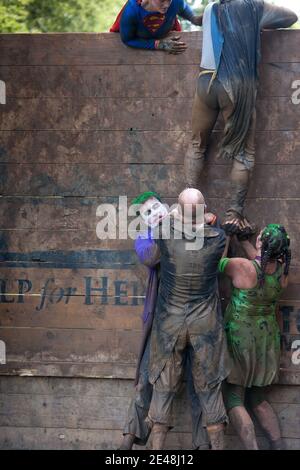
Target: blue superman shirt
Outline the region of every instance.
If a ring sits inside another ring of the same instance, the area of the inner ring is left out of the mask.
[[[128,0],[128,1],[123,10],[120,22],[120,33],[122,41],[127,45],[136,48],[151,49],[155,49],[155,40],[159,39],[163,37],[172,30],[177,15],[178,15],[190,21],[194,15],[193,11],[186,3],[184,0],[172,0],[169,8],[165,14],[157,12],[150,12],[146,10],[139,4],[138,0]]]

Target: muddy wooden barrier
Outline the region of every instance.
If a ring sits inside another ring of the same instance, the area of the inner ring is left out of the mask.
[[[0,79],[6,84],[6,104],[0,104],[0,338],[6,345],[6,364],[0,364],[0,448],[117,448],[131,395],[141,326],[141,316],[145,285],[145,269],[137,264],[132,240],[100,240],[96,235],[97,207],[102,203],[111,203],[117,207],[120,195],[130,199],[143,190],[157,190],[169,204],[173,203],[183,185],[183,161],[190,135],[191,108],[200,59],[201,33],[183,33],[189,48],[184,55],[173,57],[163,53],[129,49],[122,45],[117,34],[88,34],[0,35]],[[300,315],[300,257],[298,248],[300,220],[300,62],[299,51],[300,31],[276,31],[264,33],[258,104],[257,143],[257,162],[247,202],[247,213],[260,227],[272,222],[285,224],[292,240],[293,258],[291,269],[291,282],[280,303],[282,339],[281,382],[270,390],[270,399],[279,415],[284,439],[288,448],[300,448]],[[211,210],[222,216],[228,203],[230,186],[223,176],[229,175],[230,165],[214,156],[223,124],[219,121],[213,136],[202,188]],[[186,398],[183,390],[176,401],[175,412],[177,425],[168,437],[168,448],[191,448],[190,419],[186,412]],[[238,449],[240,445],[229,426],[226,447]],[[258,428],[260,446],[268,446]]]

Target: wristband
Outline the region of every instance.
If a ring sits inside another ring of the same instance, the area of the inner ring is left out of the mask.
[[[224,273],[225,270],[228,263],[229,263],[230,259],[231,258],[229,258],[223,257],[225,258],[221,258],[221,260],[219,262],[218,266],[218,270],[220,273]]]

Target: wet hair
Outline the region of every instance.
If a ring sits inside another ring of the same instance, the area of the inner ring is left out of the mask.
[[[265,273],[267,265],[270,260],[278,260],[283,261],[285,265],[284,270],[284,274],[288,275],[291,260],[290,239],[283,225],[277,224],[268,224],[263,231],[261,237],[262,246],[261,249],[261,274],[259,280],[260,286],[263,286],[265,278]]]
[[[133,205],[136,204],[144,204],[147,200],[151,198],[155,198],[161,202],[161,198],[156,192],[150,191],[145,191],[133,199],[131,204]]]

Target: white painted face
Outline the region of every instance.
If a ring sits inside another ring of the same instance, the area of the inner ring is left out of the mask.
[[[167,208],[157,199],[153,197],[148,199],[145,203],[141,205],[140,210],[140,214],[142,218],[146,225],[152,228],[156,227],[160,222],[168,213]]]

